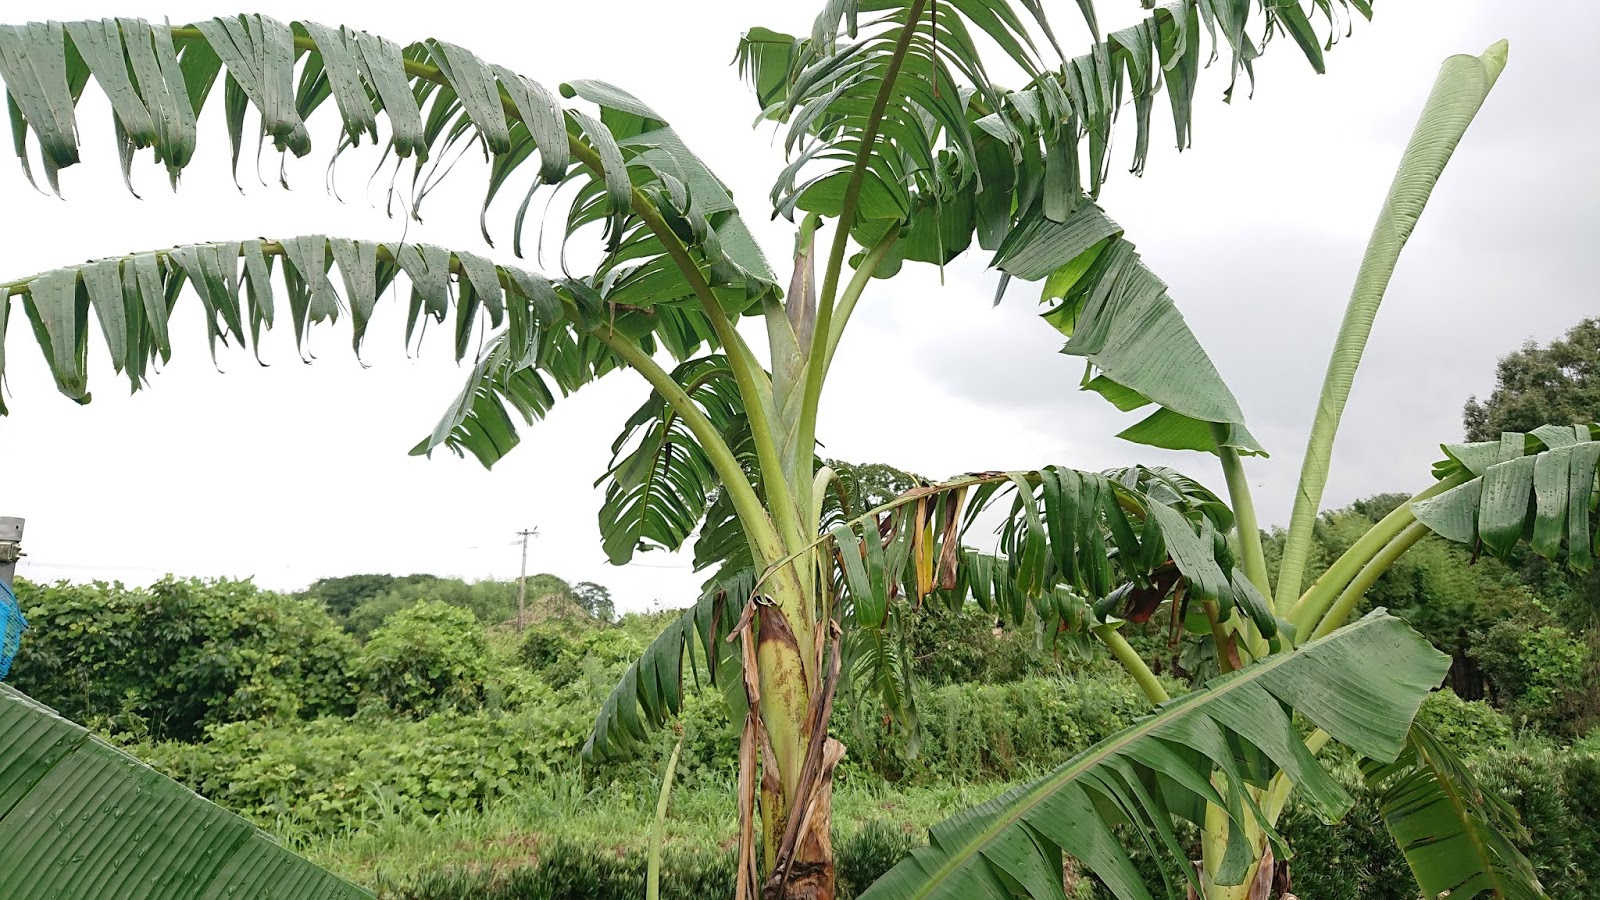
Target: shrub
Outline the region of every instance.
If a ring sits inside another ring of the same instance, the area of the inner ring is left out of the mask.
[[[18,581],[19,598],[32,625],[9,678],[14,686],[72,719],[114,734],[185,740],[196,739],[207,726],[253,718],[290,719],[349,712],[355,692],[349,671],[357,647],[318,602],[261,591],[248,581],[180,579],[165,578],[146,589],[129,589],[118,583],[40,585]]]
[[[346,625],[354,634],[367,636],[387,622],[390,617],[422,600],[441,602],[472,612],[478,622],[496,625],[511,618],[516,610],[517,587],[515,582],[486,580],[470,583],[457,579],[422,574],[394,580],[386,589],[366,597],[347,614]],[[567,592],[566,583],[548,574],[528,578],[529,602],[542,595],[537,591]]]
[[[846,771],[861,765],[890,780],[1012,780],[1060,762],[1095,743],[1149,711],[1148,702],[1129,678],[1037,678],[1000,685],[954,684],[926,691],[918,699],[920,746],[914,752],[907,735],[878,728],[852,729]]]
[[[346,720],[325,719],[289,726],[244,721],[212,728],[202,745],[167,743],[129,747],[132,753],[212,800],[265,826],[296,834],[327,834],[359,828],[386,815],[404,819],[479,808],[494,798],[510,795],[531,780],[549,778],[556,769],[570,767],[587,734],[590,715],[559,704],[531,704],[515,714],[446,712],[417,720],[362,716]]]
[[[996,629],[996,617],[969,603],[956,612],[930,602],[908,617],[905,631],[916,677],[933,686],[967,682],[1004,683],[1054,670],[1056,666],[1050,650],[1036,648],[1035,620]]]
[[[1512,732],[1510,719],[1484,701],[1464,701],[1447,688],[1430,693],[1420,708],[1415,722],[1430,731],[1458,753],[1467,754],[1506,747],[1511,740]]]
[[[1586,751],[1514,746],[1486,751],[1470,759],[1468,764],[1487,790],[1510,801],[1530,835],[1521,845],[1553,900],[1590,900],[1600,885],[1600,755]],[[1279,828],[1296,852],[1291,868],[1296,894],[1307,897],[1359,897],[1363,900],[1415,900],[1416,888],[1404,860],[1383,825],[1374,799],[1366,790],[1352,767],[1345,767],[1337,774],[1357,803],[1341,821],[1329,827],[1298,804],[1292,803]]]
[[[437,601],[420,601],[391,617],[389,621],[373,633],[356,666],[367,695],[399,712],[416,713],[445,708],[470,709],[481,703],[490,664],[488,646],[470,611]]]
[[[646,645],[626,631],[612,628],[589,631],[576,640],[565,638],[551,626],[545,626],[540,637],[534,638],[531,631],[529,640],[554,651],[554,658],[536,669],[552,688],[559,689],[583,680],[599,685],[601,690],[607,692],[624,669],[640,657]],[[525,643],[523,650],[524,659],[531,659],[530,654],[538,652]]]
[[[544,625],[528,629],[520,647],[520,655],[524,663],[535,671],[541,671],[554,664],[565,654],[571,653],[574,649],[573,642],[564,635]]]
[[[846,896],[856,896],[865,891],[869,886],[897,863],[921,842],[913,835],[889,823],[873,820],[863,824],[853,836],[836,847],[835,864],[841,892]]]

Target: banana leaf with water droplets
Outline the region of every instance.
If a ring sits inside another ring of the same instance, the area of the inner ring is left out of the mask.
[[[1434,475],[1441,479],[1460,474],[1471,474],[1473,479],[1444,493],[1411,504],[1418,519],[1444,537],[1505,558],[1524,541],[1544,558],[1563,561],[1577,571],[1589,571],[1600,552],[1600,526],[1596,510],[1600,495],[1596,472],[1600,467],[1600,425],[1546,425],[1528,434],[1506,433],[1500,441],[1443,446],[1448,457],[1434,466]]]

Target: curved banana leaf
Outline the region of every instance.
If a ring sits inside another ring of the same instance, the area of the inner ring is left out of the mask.
[[[607,557],[616,565],[626,564],[638,549],[678,550],[706,518],[720,482],[703,448],[659,392],[652,391],[650,398],[630,417],[612,447],[612,466],[595,484],[605,486],[604,501],[598,516]],[[724,356],[716,355],[689,360],[670,373],[730,443],[754,455],[736,382]],[[735,439],[743,431],[747,440]]]
[[[1378,802],[1385,824],[1404,854],[1425,897],[1470,900],[1485,896],[1499,900],[1530,900],[1547,897],[1528,860],[1517,848],[1512,839],[1528,840],[1514,809],[1505,801],[1483,790],[1466,766],[1430,733],[1414,724],[1401,757],[1390,763],[1363,761],[1363,773],[1369,786],[1378,792]]]
[[[1067,212],[1087,173],[1092,194],[1107,175],[1113,128],[1126,96],[1137,111],[1133,171],[1143,169],[1154,99],[1166,85],[1179,149],[1190,144],[1192,106],[1202,57],[1202,28],[1209,33],[1213,59],[1226,43],[1236,82],[1241,69],[1253,79],[1253,62],[1265,48],[1248,34],[1255,28],[1290,31],[1315,69],[1323,71],[1323,48],[1336,40],[1352,7],[1369,18],[1372,5],[1362,0],[1317,3],[1328,33],[1321,37],[1298,4],[1267,0],[1184,0],[1163,6],[1132,27],[1102,37],[1091,0],[1078,4],[1095,41],[1083,55],[1067,59],[1040,2],[1023,0],[1026,17],[1008,0],[846,0],[827,4],[809,35],[797,37],[758,27],[741,38],[736,57],[742,74],[753,84],[763,117],[788,124],[787,148],[794,163],[774,188],[774,202],[783,213],[801,207],[835,215],[845,187],[837,164],[852,159],[867,129],[873,102],[904,29],[914,30],[891,101],[881,116],[881,135],[888,147],[870,169],[863,193],[864,218],[908,218],[921,194],[945,204],[967,183],[988,196],[979,203],[1009,205],[1014,186],[1022,196],[1016,212],[1026,211],[1033,193],[1043,190],[1052,211]],[[991,48],[1004,54],[1029,82],[1020,90],[1004,90],[990,79],[982,57]],[[1019,172],[992,170],[977,142],[990,133]],[[960,246],[971,237],[971,210]]]
[[[914,851],[864,893],[862,899],[1062,897],[1062,855],[1070,855],[1092,870],[1120,900],[1142,900],[1151,896],[1111,827],[1126,822],[1156,851],[1186,859],[1173,828],[1175,816],[1199,822],[1207,803],[1226,808],[1235,826],[1249,815],[1266,825],[1243,789],[1278,770],[1286,774],[1309,804],[1327,819],[1337,818],[1352,800],[1307,752],[1289,714],[1292,710],[1371,759],[1392,760],[1402,753],[1412,717],[1429,690],[1443,679],[1449,660],[1404,623],[1379,610],[1329,636],[1216,679],[1068,761],[1045,776],[932,827],[928,846]],[[1241,879],[1251,859],[1235,834],[1222,872]],[[1225,796],[1212,786],[1213,771],[1226,774]]]
[[[1276,598],[1279,607],[1287,608],[1301,592],[1314,527],[1329,474],[1335,438],[1376,317],[1401,254],[1422,215],[1433,190],[1507,62],[1508,46],[1502,39],[1479,56],[1457,55],[1445,59],[1412,133],[1370,237],[1329,360],[1304,455],[1277,577]]]
[[[696,320],[708,295],[735,314],[778,292],[774,277],[723,186],[661,117],[621,89],[595,81],[564,85],[561,93],[597,106],[598,119],[580,109],[565,109],[546,88],[446,42],[430,41],[405,48],[364,32],[240,15],[175,29],[132,19],[0,27],[0,69],[11,103],[16,152],[27,166],[31,133],[54,185],[57,170],[79,159],[73,108],[92,79],[111,100],[125,174],[137,150],[149,147],[176,177],[194,154],[197,115],[225,73],[224,110],[237,161],[248,108],[257,110],[262,138],[301,156],[311,150],[305,121],[331,97],[345,127],[338,153],[387,122],[389,153],[412,160],[412,214],[448,171],[449,150],[480,142],[493,159],[484,207],[521,172],[531,179],[512,230],[517,254],[532,194],[545,183],[576,183],[576,198],[564,224],[567,236],[591,222],[604,222],[609,253],[582,293],[594,301],[577,307],[586,327],[615,312],[637,311],[635,329],[658,323],[660,341],[686,358],[709,329]],[[65,274],[37,286],[52,295],[48,308],[29,312],[36,331],[50,335],[52,369],[64,393],[84,398],[82,308],[92,300],[119,368],[129,355],[110,286],[89,298]],[[331,254],[345,271],[347,255],[369,267],[372,244],[285,244],[297,269],[316,269],[290,285],[296,328],[335,315],[336,306],[324,272]],[[211,329],[212,340],[242,331],[243,313],[226,299],[240,279],[224,244],[187,254],[182,267],[221,321]],[[386,259],[375,280],[347,281],[358,344],[373,297],[393,276],[395,264],[432,287],[444,283],[440,250],[423,247],[409,260]],[[464,283],[498,323],[498,292],[486,260],[459,252],[449,264],[483,276]],[[458,357],[469,346],[475,305],[467,302],[457,320]],[[165,311],[151,307],[144,315],[156,344],[166,355]],[[252,331],[274,319],[270,293],[248,312]],[[162,275],[146,262],[141,278],[147,298]],[[443,316],[442,294],[430,288],[428,312]],[[679,268],[673,244],[687,248],[691,273]],[[249,277],[253,296],[268,267],[263,261]]]
[[[1504,558],[1525,539],[1537,554],[1553,560],[1564,559],[1574,570],[1589,571],[1600,552],[1600,524],[1597,520],[1597,469],[1600,465],[1600,425],[1545,426],[1529,434],[1507,433],[1498,441],[1443,446],[1448,458],[1434,466],[1434,475],[1441,479],[1463,472],[1476,476],[1469,481],[1437,496],[1411,504],[1417,519],[1442,536]]]
[[[721,688],[733,721],[742,721],[747,707],[739,649],[725,640],[738,623],[744,605],[754,588],[754,574],[747,568],[728,576],[719,575],[699,599],[653,640],[639,660],[631,664],[604,703],[582,752],[584,760],[599,760],[624,756],[664,723],[681,712],[684,692],[683,674],[686,660],[698,687],[704,666],[706,682]]]
[[[310,235],[274,241],[257,240],[191,245],[67,267],[9,284],[0,298],[0,313],[17,296],[61,391],[81,403],[89,402],[86,349],[89,329],[98,327],[111,353],[113,366],[126,374],[136,391],[172,352],[168,325],[186,284],[199,299],[214,351],[218,342],[259,348],[260,334],[287,318],[303,354],[311,326],[347,316],[357,353],[383,291],[402,273],[412,283],[405,327],[408,340],[431,323],[444,327],[459,361],[465,357],[479,330],[498,329],[474,365],[467,385],[431,435],[411,451],[420,455],[442,445],[491,465],[518,443],[512,410],[528,423],[543,416],[554,402],[551,383],[565,395],[620,366],[622,361],[593,333],[602,326],[632,337],[649,353],[659,347],[684,356],[716,339],[704,315],[690,308],[616,309],[589,283],[571,278],[558,282],[466,252],[423,244],[378,243]]]
[[[243,819],[215,805],[13,689],[0,684],[0,871],[5,872],[3,894],[13,900],[77,897],[111,900],[249,897],[267,900],[340,900],[372,897],[369,892],[343,881],[285,849]]]
[[[1042,316],[1070,339],[1061,352],[1086,358],[1093,374],[1084,384],[1126,413],[1155,403],[1162,408],[1118,436],[1133,442],[1169,449],[1219,450],[1210,422],[1228,426],[1225,444],[1247,454],[1266,455],[1247,428],[1238,402],[1168,294],[1166,285],[1148,269],[1121,229],[1096,204],[1081,198],[1065,222],[1052,221],[1038,204],[1025,215],[1000,245],[992,265],[1008,275],[1030,281],[1045,280],[1044,301],[1057,304]]]

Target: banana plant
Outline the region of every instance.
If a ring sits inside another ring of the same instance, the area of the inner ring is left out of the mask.
[[[452,152],[481,147],[490,169],[482,220],[502,190],[521,192],[510,248],[520,258],[535,193],[562,191],[561,240],[594,234],[605,251],[592,274],[545,276],[459,248],[307,235],[152,250],[29,276],[0,288],[0,350],[15,297],[63,394],[87,403],[88,331],[99,328],[115,367],[138,391],[173,353],[168,324],[187,284],[203,309],[210,342],[253,348],[286,313],[299,346],[312,326],[348,319],[356,353],[379,302],[405,275],[407,344],[438,323],[470,372],[459,396],[413,453],[445,448],[492,466],[562,397],[617,369],[639,372],[652,394],[625,426],[605,475],[600,527],[608,557],[623,564],[642,548],[694,546],[696,565],[714,570],[703,597],[629,669],[602,709],[586,754],[623,753],[680,708],[686,668],[720,685],[741,728],[739,897],[832,898],[831,781],[845,747],[829,730],[840,688],[883,704],[897,726],[915,730],[915,699],[900,644],[900,619],[912,604],[976,602],[1016,620],[1036,615],[1056,640],[1103,643],[1159,706],[1149,718],[1046,778],[935,830],[932,844],[872,889],[880,896],[1060,896],[1062,852],[1072,854],[1124,898],[1146,896],[1111,828],[1131,822],[1154,848],[1183,857],[1173,816],[1202,827],[1201,866],[1185,876],[1204,897],[1244,896],[1284,848],[1272,828],[1292,785],[1329,817],[1348,801],[1313,759],[1314,744],[1335,738],[1383,766],[1424,759],[1406,729],[1444,665],[1410,629],[1381,611],[1346,625],[1371,567],[1430,526],[1397,520],[1301,595],[1302,570],[1269,579],[1241,460],[1262,452],[1230,392],[1161,282],[1094,198],[1109,173],[1115,121],[1131,102],[1134,169],[1143,168],[1156,98],[1166,93],[1180,147],[1187,145],[1205,48],[1248,80],[1271,35],[1288,35],[1319,72],[1325,49],[1370,2],[1180,0],[1106,35],[1089,0],[1076,4],[1092,43],[1071,59],[1039,0],[829,0],[808,36],[752,28],[736,58],[789,157],[768,199],[797,230],[786,290],[751,236],[729,191],[651,105],[609,83],[576,80],[552,90],[445,41],[401,45],[366,32],[246,15],[174,27],[124,19],[0,27],[0,55],[18,156],[52,188],[79,158],[74,107],[92,80],[110,100],[123,174],[147,148],[176,184],[196,148],[198,115],[218,83],[236,166],[248,121],[282,153],[311,154],[310,116],[331,107],[341,121],[333,156],[372,140],[416,211],[449,171]],[[1215,453],[1228,476],[1228,503],[1178,472],[1138,467],[1100,474],[1053,466],[924,485],[876,510],[861,511],[847,482],[816,460],[816,421],[827,374],[852,313],[874,284],[909,261],[944,265],[977,243],[1007,283],[1042,282],[1045,316],[1088,367],[1084,385],[1125,410],[1154,409],[1121,436],[1140,444]],[[1388,266],[1504,55],[1447,64],[1443,124],[1420,129],[1381,228]],[[1174,701],[1118,631],[1124,615],[1162,601],[1206,627],[1228,676]],[[1004,519],[994,554],[964,540],[987,509]],[[1387,276],[1380,258],[1351,305],[1374,311]],[[1344,391],[1366,334],[1355,311],[1355,349],[1341,336]],[[1026,83],[1008,90],[989,77],[985,57],[1020,72]],[[1464,505],[1465,468],[1428,494]],[[1499,827],[1476,805],[1456,833]],[[1330,448],[1337,415],[1312,440]],[[1302,495],[1323,478],[1310,464]]]

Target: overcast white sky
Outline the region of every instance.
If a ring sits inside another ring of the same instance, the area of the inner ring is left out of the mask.
[[[1440,442],[1459,440],[1462,401],[1491,387],[1494,359],[1530,338],[1546,342],[1596,310],[1600,127],[1600,63],[1586,40],[1600,29],[1600,6],[1578,0],[1510,4],[1485,0],[1387,0],[1328,55],[1329,75],[1316,77],[1286,39],[1269,48],[1253,99],[1221,103],[1225,64],[1208,71],[1197,106],[1194,150],[1175,154],[1162,107],[1147,175],[1126,176],[1127,139],[1103,201],[1161,276],[1243,404],[1253,431],[1274,455],[1249,468],[1265,523],[1284,522],[1326,355],[1372,221],[1440,59],[1510,37],[1512,62],[1446,174],[1393,282],[1337,448],[1327,504],[1425,485]],[[682,555],[651,554],[622,570],[606,564],[598,542],[595,489],[621,422],[648,392],[637,377],[619,373],[567,400],[491,473],[470,459],[408,457],[465,378],[442,341],[407,359],[394,306],[380,306],[361,366],[350,354],[344,324],[315,338],[320,360],[302,366],[287,329],[267,341],[267,369],[234,352],[212,365],[194,298],[177,308],[174,361],[134,397],[94,346],[93,404],[80,408],[56,393],[19,312],[14,312],[6,376],[11,417],[0,421],[0,513],[28,518],[23,577],[149,581],[163,574],[250,576],[269,588],[295,589],[325,575],[422,571],[473,578],[516,576],[515,530],[538,526],[529,569],[610,585],[623,609],[688,603],[701,580]],[[1220,489],[1221,476],[1209,456],[1162,454],[1111,437],[1132,420],[1078,389],[1082,361],[1057,354],[1062,340],[1037,318],[1024,288],[994,311],[984,257],[964,257],[944,273],[918,266],[868,294],[833,372],[818,434],[831,457],[889,463],[930,476],[1054,463],[1092,469],[1136,461],[1174,463]],[[647,2],[394,4],[258,0],[255,11],[363,28],[404,43],[436,35],[550,85],[587,76],[619,83],[661,111],[731,187],[776,266],[792,244],[783,222],[767,222],[766,192],[782,160],[768,133],[749,130],[754,105],[729,63],[739,32],[755,24],[804,30],[819,2]],[[388,218],[364,188],[375,154],[347,153],[338,170],[343,203],[323,191],[331,103],[312,120],[319,148],[289,169],[293,191],[262,185],[246,167],[242,196],[228,177],[226,129],[215,108],[201,119],[201,149],[176,196],[144,155],[135,173],[142,201],[122,190],[107,108],[97,97],[79,107],[84,163],[62,173],[66,203],[33,192],[13,158],[0,163],[0,281],[95,257],[198,241],[320,232],[387,241],[404,236],[511,258],[483,247],[475,219],[485,172],[464,163],[433,198],[425,225]],[[180,22],[237,11],[235,1],[55,0],[47,6],[7,5],[8,20],[44,11],[60,19],[129,15]],[[1116,27],[1141,14],[1133,0],[1101,0],[1102,16]],[[1057,23],[1074,21],[1076,4],[1054,0]],[[515,202],[500,201],[500,235]]]

